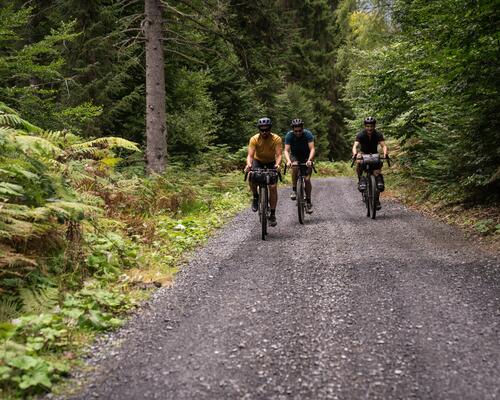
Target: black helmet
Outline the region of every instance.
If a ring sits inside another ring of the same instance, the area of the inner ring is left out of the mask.
[[[266,117],[262,118],[261,118],[258,120],[257,127],[267,126],[271,127],[272,126],[272,122],[270,118]]]
[[[303,127],[304,123],[301,119],[297,118],[298,119],[294,119],[291,121],[291,125],[292,129],[294,127]]]
[[[367,124],[371,124],[375,125],[376,123],[376,119],[373,117],[369,116],[364,119],[364,123],[365,125]]]

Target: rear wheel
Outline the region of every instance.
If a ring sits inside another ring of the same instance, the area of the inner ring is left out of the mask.
[[[371,218],[374,219],[376,218],[376,208],[378,195],[378,191],[376,183],[376,179],[374,175],[370,175],[370,183],[371,191],[369,200],[370,204],[371,212]]]
[[[266,186],[262,186],[264,187],[260,187],[260,194],[259,198],[260,203],[259,206],[260,214],[261,228],[262,228],[261,232],[261,236],[262,240],[266,240],[267,231],[268,213],[268,191]]]
[[[303,177],[299,176],[298,180],[297,201],[299,223],[304,225],[304,210],[305,206],[304,191],[304,182]]]

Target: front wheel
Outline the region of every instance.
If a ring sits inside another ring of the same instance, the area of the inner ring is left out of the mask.
[[[259,204],[261,228],[262,228],[261,232],[261,236],[262,240],[266,240],[267,231],[268,213],[268,191],[267,187],[263,186],[265,187],[260,187]]]
[[[297,200],[298,214],[299,222],[300,224],[304,224],[304,210],[305,206],[304,185],[304,181],[302,177],[299,177],[298,181]]]
[[[370,175],[370,183],[371,191],[369,200],[371,211],[371,218],[374,219],[376,218],[376,208],[378,195],[378,191],[376,183],[376,179],[374,175]]]
[[[371,209],[370,198],[371,191],[370,186],[368,178],[366,184],[366,189],[362,192],[363,200],[365,204],[367,212],[366,211],[366,216],[369,217],[370,217],[371,213]]]

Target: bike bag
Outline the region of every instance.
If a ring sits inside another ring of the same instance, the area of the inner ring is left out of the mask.
[[[380,155],[378,154],[363,154],[362,157],[361,164],[365,166],[380,166],[381,164]]]
[[[261,170],[257,170],[255,171],[251,171],[249,175],[249,180],[257,184],[270,184],[268,185],[276,184],[278,180],[278,174],[274,171],[270,171],[264,172],[264,170],[260,171]],[[270,180],[266,182],[267,178],[268,179]]]

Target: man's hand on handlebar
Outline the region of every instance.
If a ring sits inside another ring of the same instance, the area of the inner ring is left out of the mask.
[[[245,167],[244,172],[247,173],[251,170],[252,166],[251,164],[247,164]]]
[[[306,165],[309,169],[312,165],[312,162],[313,161],[309,160],[306,162]]]

